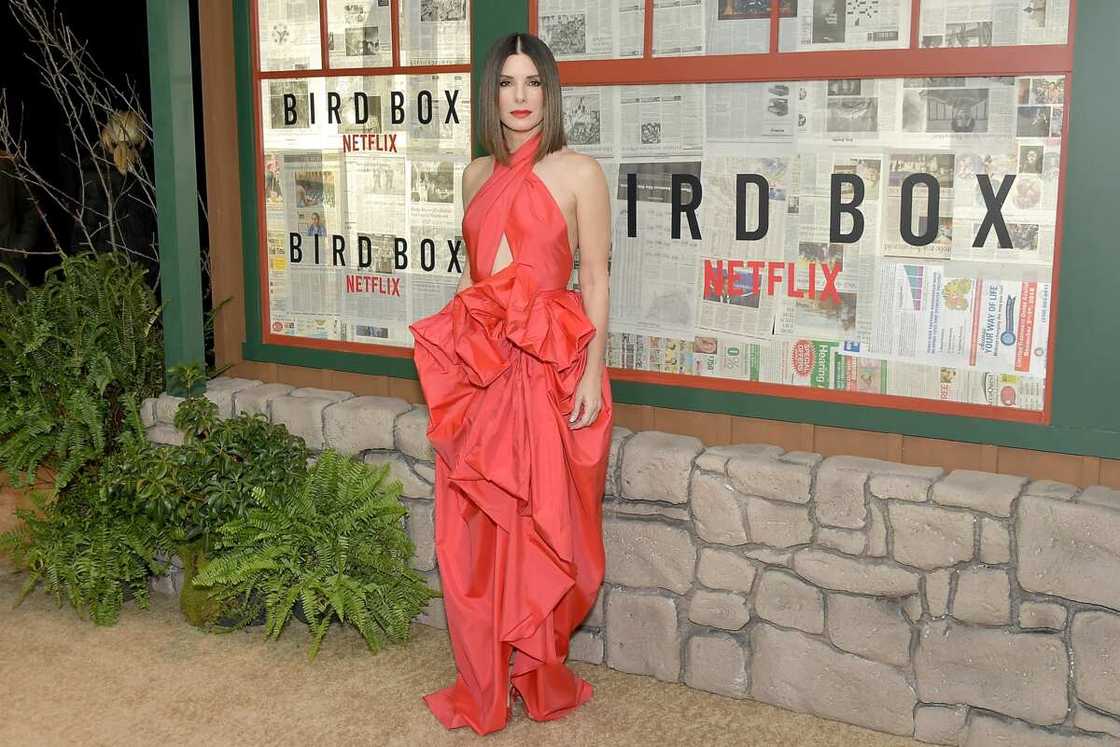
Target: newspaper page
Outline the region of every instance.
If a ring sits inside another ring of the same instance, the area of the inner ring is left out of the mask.
[[[653,56],[675,56],[713,54],[765,53],[769,50],[770,0],[654,0],[654,27]]]
[[[1069,0],[924,0],[921,4],[919,33],[921,46],[925,48],[973,47],[1052,44],[1066,44],[1068,40]]]
[[[908,48],[910,41],[912,0],[800,0],[788,9],[795,13],[795,17],[779,22],[779,50],[784,51],[821,51],[896,48]]]
[[[327,32],[329,59],[332,68],[363,67],[386,67],[392,65],[392,14],[389,0],[327,0]]]
[[[400,3],[400,65],[407,66],[464,64],[470,63],[470,9],[468,0],[410,0]]]
[[[558,61],[571,60],[641,57],[643,53],[645,4],[643,0],[607,0],[603,2],[592,2],[588,0],[539,0],[538,5],[538,35],[549,47]]]
[[[300,70],[317,69],[321,67],[321,32],[318,0],[257,0],[259,46],[259,62],[261,71]]]

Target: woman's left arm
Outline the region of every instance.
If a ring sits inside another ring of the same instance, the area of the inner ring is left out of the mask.
[[[585,427],[595,422],[602,407],[602,380],[608,331],[609,299],[608,259],[611,241],[611,206],[607,180],[598,162],[592,158],[584,156],[578,158],[578,168],[572,170],[576,181],[576,209],[579,258],[578,276],[584,310],[597,331],[589,344],[586,369],[576,389],[569,425],[572,429]]]

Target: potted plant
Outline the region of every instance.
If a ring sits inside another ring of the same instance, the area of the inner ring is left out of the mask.
[[[219,529],[214,556],[193,580],[195,586],[222,588],[244,594],[259,593],[266,609],[265,635],[278,638],[299,601],[310,628],[309,658],[313,660],[330,625],[336,621],[356,627],[374,654],[386,643],[408,640],[411,621],[433,597],[439,596],[409,564],[415,549],[401,523],[408,510],[400,503],[401,482],[387,480],[389,465],[374,468],[332,450],[324,451],[295,492],[253,488],[251,508]]]

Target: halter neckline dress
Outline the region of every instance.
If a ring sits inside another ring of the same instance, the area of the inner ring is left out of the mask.
[[[574,431],[568,426],[575,390],[587,366],[588,346],[596,331],[577,292],[566,288],[574,264],[566,220],[553,195],[532,169],[540,132],[513,152],[509,165],[497,164],[464,213],[463,228],[473,285],[453,297],[441,311],[410,324],[415,339],[414,360],[431,418],[427,434],[435,452],[435,545],[448,627],[458,673],[453,684],[422,698],[446,729],[468,726],[481,735],[499,730],[508,723],[507,688],[515,688],[533,720],[557,720],[592,698],[592,687],[565,665],[571,635],[593,606],[605,573],[601,509],[613,421],[613,408],[605,366],[601,383],[603,407],[592,425]],[[504,233],[513,261],[490,275]]]

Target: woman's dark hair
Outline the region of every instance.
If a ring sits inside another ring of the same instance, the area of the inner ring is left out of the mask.
[[[531,59],[539,74],[543,93],[542,138],[534,159],[539,160],[550,153],[561,149],[567,144],[563,128],[561,90],[558,70],[553,54],[547,45],[536,36],[528,33],[514,33],[499,39],[491,46],[484,64],[479,93],[477,123],[480,143],[499,163],[508,164],[510,155],[505,141],[498,102],[501,71],[506,60],[511,54],[523,53]]]

